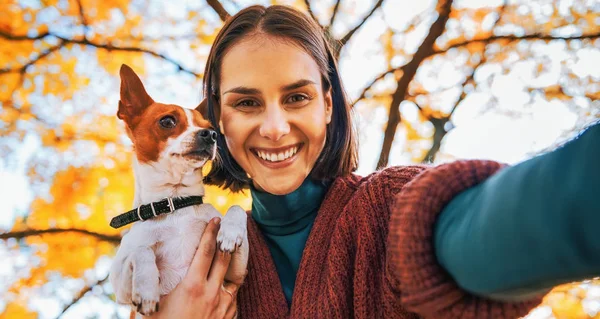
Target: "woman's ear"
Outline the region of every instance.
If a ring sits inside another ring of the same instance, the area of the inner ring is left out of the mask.
[[[219,130],[222,135],[224,135],[223,123],[221,119],[219,119]]]
[[[324,97],[325,106],[325,110],[326,122],[328,125],[331,121],[333,108],[332,101],[332,96],[331,89],[329,89],[326,93]]]

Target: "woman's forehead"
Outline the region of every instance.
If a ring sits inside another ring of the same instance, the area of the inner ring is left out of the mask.
[[[241,86],[254,88],[264,86],[274,86],[281,87],[304,79],[320,84],[320,71],[318,65],[311,56],[298,46],[292,43],[274,38],[262,39],[255,36],[234,45],[223,58],[221,68],[221,93],[233,88]]]

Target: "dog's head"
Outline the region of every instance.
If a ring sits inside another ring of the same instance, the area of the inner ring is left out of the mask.
[[[140,79],[128,65],[122,65],[120,71],[121,84],[119,105],[117,116],[126,123],[127,133],[133,143],[135,152],[138,162],[153,165],[166,165],[165,169],[170,170],[174,173],[180,170],[186,171],[201,167],[209,160],[214,159],[216,152],[216,142],[217,134],[212,128],[210,124],[198,111],[184,108],[176,105],[157,103],[148,95]]]

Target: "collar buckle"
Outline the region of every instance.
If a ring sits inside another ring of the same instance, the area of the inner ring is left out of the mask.
[[[151,202],[150,204],[152,211],[152,212],[155,218],[156,217],[157,217],[156,211],[154,206],[154,202]]]
[[[166,198],[168,206],[170,210],[169,213],[171,213],[175,211],[175,207],[174,206],[172,197],[168,197]]]

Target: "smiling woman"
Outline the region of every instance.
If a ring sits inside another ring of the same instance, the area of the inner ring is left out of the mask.
[[[282,195],[290,193],[299,187],[310,173],[326,142],[326,125],[331,122],[332,106],[330,90],[324,91],[319,68],[314,59],[296,46],[267,36],[263,35],[253,37],[238,44],[224,57],[221,78],[221,126],[227,142],[227,146],[235,160],[250,177],[257,189],[273,194]],[[277,67],[286,65],[285,70]]]
[[[357,146],[351,121],[350,107],[340,82],[336,63],[318,25],[296,10],[281,6],[274,6],[269,9],[269,19],[265,18],[264,7],[256,6],[244,10],[246,14],[236,15],[236,19],[230,19],[223,28],[231,32],[221,32],[215,41],[205,69],[205,95],[207,99],[206,115],[221,130],[220,145],[227,144],[228,148],[220,148],[220,157],[224,160],[214,166],[207,178],[212,183],[225,186],[235,191],[252,185],[273,194],[287,194],[298,188],[309,175],[318,180],[332,180],[341,175],[347,175],[357,168]]]
[[[218,132],[219,157],[206,178],[206,182],[236,191],[249,187],[253,201],[248,223],[250,253],[247,278],[239,290],[228,291],[232,299],[180,289],[166,299],[170,310],[158,313],[167,317],[186,317],[179,310],[197,316],[206,304],[221,304],[230,318],[235,308],[241,318],[476,318],[514,318],[524,315],[540,301],[540,296],[554,285],[600,274],[600,250],[594,225],[599,223],[600,202],[592,191],[600,188],[600,166],[593,160],[600,157],[600,125],[591,129],[579,139],[561,149],[509,168],[491,161],[462,161],[434,167],[390,167],[364,177],[353,174],[357,166],[356,139],[351,119],[351,109],[343,90],[334,56],[323,32],[316,22],[296,10],[282,6],[252,6],[241,11],[227,21],[214,42],[204,73],[204,94],[207,101],[200,110]],[[580,235],[574,237],[565,225],[575,225]],[[204,283],[185,281],[202,291]],[[549,182],[561,173],[561,183]],[[209,257],[200,257],[205,264],[213,261]]]

